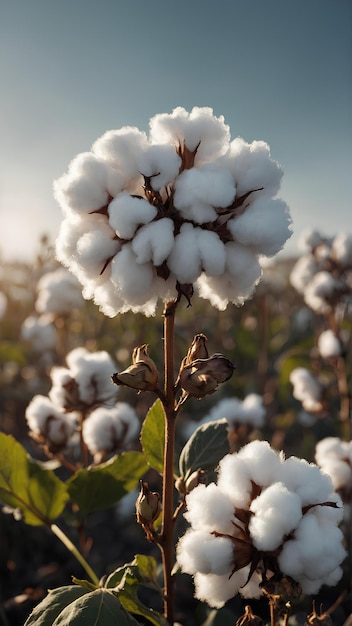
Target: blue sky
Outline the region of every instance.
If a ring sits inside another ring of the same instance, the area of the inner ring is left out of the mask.
[[[348,0],[101,0],[12,0],[2,4],[0,15],[1,142],[0,147],[0,255],[7,259],[32,259],[41,233],[49,233],[54,241],[61,221],[61,212],[52,195],[52,182],[65,171],[69,162],[77,153],[88,150],[95,139],[109,129],[131,124],[147,131],[149,119],[157,113],[170,112],[177,106],[209,106],[230,125],[232,137],[240,135],[247,141],[263,139],[271,146],[272,157],[280,162],[285,172],[280,195],[290,206],[296,232],[285,248],[285,253],[295,253],[300,232],[314,227],[329,235],[344,231],[352,232],[352,3]]]

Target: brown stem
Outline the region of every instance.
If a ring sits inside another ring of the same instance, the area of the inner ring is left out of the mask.
[[[275,609],[275,602],[273,598],[270,598],[269,602],[270,610],[270,620],[271,626],[275,626],[276,622]]]
[[[174,563],[174,547],[173,534],[175,521],[173,511],[174,469],[175,427],[176,417],[174,383],[174,324],[177,301],[167,302],[164,309],[164,386],[165,401],[164,405],[165,415],[165,445],[164,458],[162,526],[159,544],[162,554],[164,577],[164,616],[171,625],[174,621],[174,589],[172,575],[172,571]]]
[[[81,411],[80,414],[79,428],[80,442],[81,456],[81,460],[83,467],[87,467],[89,464],[89,457],[88,448],[84,440],[83,433],[83,423],[85,418],[85,414],[84,411]]]

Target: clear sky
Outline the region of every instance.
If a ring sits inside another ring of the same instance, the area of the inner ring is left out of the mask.
[[[77,153],[89,150],[93,141],[107,130],[131,124],[147,131],[149,119],[157,113],[170,112],[176,107],[209,106],[230,125],[232,138],[239,135],[249,142],[261,139],[269,143],[273,158],[280,162],[285,172],[280,196],[289,204],[294,222],[295,235],[286,246],[286,252],[295,252],[300,232],[309,228],[316,228],[328,235],[352,230],[352,1],[348,0],[62,0],[3,0],[0,4],[0,107],[0,255],[6,259],[32,259],[41,234],[46,233],[54,240],[61,222],[61,212],[53,197],[51,183],[65,171],[69,162]]]

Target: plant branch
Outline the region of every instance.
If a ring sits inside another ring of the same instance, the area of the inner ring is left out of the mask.
[[[50,527],[51,530],[65,546],[74,556],[81,565],[92,581],[96,586],[99,586],[99,580],[98,578],[90,566],[76,547],[62,530],[55,524],[51,524]]]

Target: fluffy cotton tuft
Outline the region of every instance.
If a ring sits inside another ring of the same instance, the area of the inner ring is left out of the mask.
[[[51,316],[43,315],[38,317],[32,316],[27,317],[24,321],[21,328],[21,336],[26,341],[30,341],[34,350],[40,352],[44,352],[55,348],[57,340],[57,332]]]
[[[322,410],[322,405],[321,401],[322,397],[322,387],[318,380],[305,368],[299,367],[291,371],[290,380],[293,386],[293,394],[295,398],[302,402],[302,405],[305,410],[309,412],[316,412]]]
[[[84,440],[90,452],[94,455],[99,452],[113,452],[123,449],[138,435],[140,428],[140,422],[134,409],[123,401],[112,407],[99,407],[90,413],[89,417],[84,421],[83,428],[83,434]]]
[[[317,463],[321,468],[325,472],[329,475],[336,490],[346,491],[346,496],[352,492],[352,441],[347,442],[342,440],[337,437],[328,437],[321,440],[316,444],[315,453],[315,458]]]
[[[339,338],[332,330],[328,329],[328,330],[322,332],[318,339],[318,348],[320,355],[324,358],[332,358],[341,356],[342,350],[342,344]]]
[[[60,268],[56,270],[45,274],[39,279],[37,286],[38,295],[36,300],[35,307],[38,313],[43,314],[51,313],[57,315],[67,315],[75,308],[82,308],[84,302],[82,298],[79,282],[70,272],[63,268]]]
[[[280,166],[272,160],[268,145],[258,140],[249,145],[239,138],[230,143],[230,131],[222,116],[216,117],[209,107],[195,107],[189,112],[179,106],[170,114],[156,115],[150,122],[150,136],[134,127],[128,126],[107,132],[94,143],[91,151],[78,156],[69,165],[68,172],[55,183],[55,195],[65,215],[57,241],[57,257],[80,281],[84,298],[94,300],[104,314],[111,316],[130,310],[153,316],[159,299],[164,301],[180,292],[180,285],[189,284],[219,309],[224,309],[230,301],[239,305],[251,296],[261,276],[260,258],[276,254],[291,235],[291,219],[285,202],[274,197],[279,189],[282,173]]]

